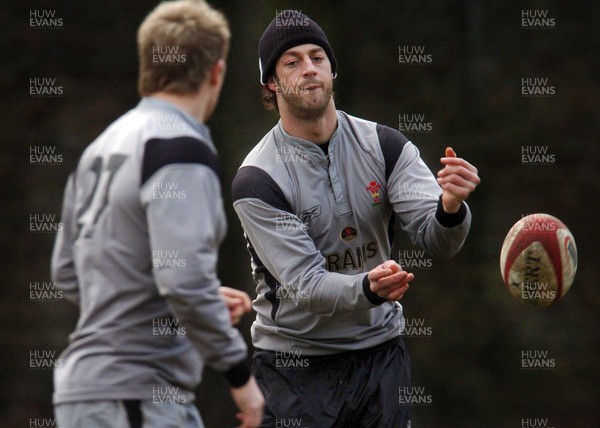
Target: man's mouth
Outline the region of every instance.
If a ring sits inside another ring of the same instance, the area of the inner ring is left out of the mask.
[[[323,87],[321,86],[323,85],[314,83],[315,84],[311,84],[304,86],[305,91],[306,90],[313,90]]]

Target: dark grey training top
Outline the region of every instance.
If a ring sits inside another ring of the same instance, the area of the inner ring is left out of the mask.
[[[195,397],[192,392],[199,382],[204,361],[225,374],[232,385],[239,386],[249,378],[246,346],[238,331],[231,326],[227,309],[218,293],[219,281],[216,274],[217,252],[226,230],[216,151],[211,141],[209,129],[171,104],[154,98],[144,98],[137,107],[124,115],[105,130],[85,151],[66,188],[62,215],[63,227],[56,240],[52,261],[53,280],[66,297],[80,306],[80,318],[55,371],[55,403],[86,400],[140,399],[161,402],[175,401],[191,403]]]
[[[338,112],[338,127],[330,139],[327,156],[317,145],[287,134],[279,122],[246,157],[233,182],[234,207],[242,223],[248,242],[258,294],[254,304],[257,316],[252,328],[254,346],[258,348],[279,351],[296,350],[308,355],[321,355],[372,347],[399,335],[403,324],[402,306],[397,302],[385,301],[370,291],[366,273],[391,257],[391,223],[395,217],[412,240],[435,257],[449,258],[459,251],[468,233],[472,216],[465,203],[457,214],[447,214],[441,208],[440,196],[442,192],[433,175],[421,159],[417,148],[398,131]]]

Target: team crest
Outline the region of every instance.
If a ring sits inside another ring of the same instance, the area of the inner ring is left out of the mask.
[[[346,226],[340,233],[340,236],[342,240],[349,242],[356,238],[357,234],[357,232],[355,228],[350,226]]]
[[[377,205],[381,203],[381,199],[380,194],[381,185],[379,184],[375,181],[371,181],[367,187],[365,188],[370,192],[372,199],[373,197],[373,204],[371,205]]]

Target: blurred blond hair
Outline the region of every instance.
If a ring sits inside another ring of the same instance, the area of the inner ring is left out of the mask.
[[[161,3],[146,17],[139,28],[137,38],[139,66],[138,91],[141,96],[147,96],[159,91],[164,91],[177,94],[184,94],[196,91],[214,64],[220,59],[225,59],[228,53],[230,36],[229,25],[225,16],[203,0],[178,0]]]

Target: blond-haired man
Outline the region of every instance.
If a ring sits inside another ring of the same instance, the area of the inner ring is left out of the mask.
[[[52,259],[52,279],[67,298],[80,306],[80,318],[54,374],[55,390],[53,398],[58,425],[64,428],[204,427],[194,403],[194,393],[205,363],[226,375],[242,427],[255,427],[260,423],[264,400],[250,372],[245,342],[233,325],[251,307],[247,294],[221,286],[216,275],[217,252],[226,230],[217,155],[205,122],[215,110],[222,87],[230,35],[226,18],[202,0],[182,0],[160,4],[143,22],[138,32],[139,90],[142,99],[138,106],[114,122],[86,149],[68,182],[63,203],[63,228],[56,241]]]

